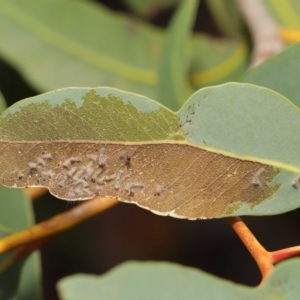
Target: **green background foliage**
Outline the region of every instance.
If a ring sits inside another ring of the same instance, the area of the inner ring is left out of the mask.
[[[249,64],[250,44],[242,19],[233,0],[226,2],[219,0],[208,0],[207,6],[218,28],[217,37],[201,32],[193,32],[194,23],[199,21],[196,14],[199,1],[193,0],[182,1],[126,0],[122,1],[128,10],[127,14],[113,12],[103,5],[92,1],[30,0],[2,0],[0,4],[0,57],[3,63],[17,71],[33,93],[40,93],[71,86],[105,86],[140,94],[178,112],[177,116],[184,122],[188,116],[193,123],[185,123],[183,130],[189,142],[237,157],[241,157],[267,163],[282,170],[272,184],[281,184],[281,188],[270,201],[264,201],[252,209],[250,213],[262,215],[285,212],[298,207],[298,190],[290,187],[299,168],[298,154],[298,112],[299,45],[292,46],[255,69],[246,72]],[[134,274],[144,290],[150,287],[149,297],[162,297],[175,291],[174,299],[185,299],[188,294],[176,280],[189,278],[188,284],[195,287],[190,292],[198,291],[200,286],[211,295],[220,289],[222,297],[234,297],[231,293],[240,293],[247,297],[281,297],[285,299],[298,299],[298,259],[279,265],[262,289],[253,289],[218,280],[200,272],[177,266],[151,263],[145,265],[133,264],[123,265],[100,278],[84,277],[83,287],[86,283],[91,287],[85,289],[72,277],[64,279],[59,283],[59,293],[62,299],[71,299],[75,288],[92,291],[103,284],[108,288],[123,281],[122,288],[113,290],[122,295],[140,295],[140,290],[127,274]],[[21,260],[5,272],[0,274],[0,298],[11,299],[41,299],[39,255],[35,254]],[[1,237],[33,224],[32,205],[20,190],[0,189],[0,231]],[[287,0],[279,6],[272,0],[265,0],[266,7],[281,27],[300,29],[299,5],[297,0]],[[171,9],[171,17],[166,28],[155,26],[155,16],[165,9]],[[17,93],[19,89],[15,81],[9,82],[9,78],[2,72],[3,83],[7,94]],[[161,219],[152,219],[147,232],[159,227],[151,244],[155,244],[166,225],[159,226]],[[237,81],[258,85],[268,89],[244,85],[239,89],[230,84],[212,88],[205,87],[228,82]],[[191,95],[190,102],[201,103],[200,109],[195,111],[187,106],[180,108]],[[153,285],[146,285],[141,277],[142,272],[152,272]],[[77,244],[66,242],[65,247],[69,249],[69,255],[81,246],[82,236]],[[237,207],[227,212],[239,214],[248,213],[248,209]],[[124,223],[121,215],[113,217],[109,229],[119,222]],[[159,280],[157,271],[160,267],[165,270],[164,278]],[[172,240],[171,233],[161,237],[161,243]],[[48,211],[57,203],[52,199],[44,209]],[[150,102],[148,109],[161,107],[158,103]],[[0,256],[1,263],[14,253],[9,253]],[[77,126],[72,132],[81,135],[81,127]],[[168,109],[164,108],[170,118],[178,121]],[[195,238],[203,240],[203,236],[187,232]],[[148,215],[138,212],[144,216],[140,222],[146,222]],[[297,220],[297,211],[288,217]],[[203,235],[208,229],[204,224],[196,225],[204,228]],[[26,125],[30,128],[34,121],[33,117]],[[46,299],[55,299],[53,295],[45,294]],[[172,285],[172,289],[164,289],[168,283]],[[88,248],[94,249],[95,239]],[[169,275],[174,281],[163,280]],[[185,276],[188,272],[195,280]],[[104,280],[110,280],[111,286],[106,284]],[[206,88],[193,95],[199,88]],[[18,98],[25,98],[28,94],[23,94]],[[130,95],[129,100],[139,96]],[[108,257],[115,252],[110,249]],[[222,235],[217,232],[219,241]],[[233,249],[231,242],[227,247]],[[213,245],[218,242],[214,237]],[[125,116],[116,115],[119,119]],[[146,106],[138,106],[143,110]],[[76,257],[74,265],[79,261]],[[296,238],[293,243],[299,243]]]

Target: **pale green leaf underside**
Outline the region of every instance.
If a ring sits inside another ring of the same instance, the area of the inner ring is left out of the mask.
[[[299,281],[300,271],[300,263],[299,259],[293,259],[278,265],[261,288],[252,288],[230,282],[230,281],[219,279],[210,275],[192,268],[185,267],[170,263],[140,262],[127,262],[115,268],[106,274],[99,276],[82,274],[74,275],[64,278],[58,282],[57,288],[61,300],[101,299],[129,300],[134,299],[162,299],[166,300],[181,299],[208,299],[221,300],[225,299],[238,300],[282,299],[289,300],[294,300],[298,299],[300,291]]]
[[[16,262],[5,271],[0,273],[0,299],[12,300],[16,299],[20,300],[24,300],[28,299],[37,300],[41,298],[41,272],[39,255],[36,251],[28,257],[25,256]],[[19,230],[26,228],[34,224],[34,220],[32,208],[32,203],[22,190],[15,190],[0,186],[0,238]],[[14,251],[9,251],[11,252],[0,255],[0,265],[4,263],[6,259],[8,259],[15,254]],[[0,111],[3,112],[6,106],[5,100],[0,93]]]
[[[242,82],[254,84],[266,87],[275,91],[283,95],[293,102],[296,106],[300,107],[300,87],[298,79],[300,75],[300,43],[289,47],[277,55],[267,60],[257,67],[252,69],[243,76],[240,81]]]
[[[59,90],[22,101],[7,109],[0,119],[0,157],[1,183],[10,187],[47,186],[52,194],[66,200],[90,199],[98,195],[116,197],[122,201],[135,203],[158,214],[191,219],[222,217],[230,215],[259,215],[280,213],[299,207],[299,195],[296,178],[300,171],[298,156],[300,125],[299,110],[282,96],[266,89],[246,84],[228,84],[200,90],[189,99],[179,112],[175,113],[153,101],[138,95],[108,88],[72,88]]]

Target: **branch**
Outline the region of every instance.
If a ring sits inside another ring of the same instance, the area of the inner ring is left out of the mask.
[[[285,259],[295,256],[300,255],[300,246],[294,246],[296,247],[292,247],[279,250],[272,252],[269,253],[270,257],[270,261],[271,260],[273,264],[277,263]]]
[[[239,8],[248,26],[253,41],[254,47],[252,54],[252,58],[251,67],[254,67],[258,65],[266,59],[281,52],[284,48],[284,44],[280,37],[279,29],[277,25],[268,13],[263,4],[261,0],[236,0],[237,5]]]
[[[26,188],[25,191],[27,195],[27,196],[33,200],[34,200],[39,197],[46,193],[47,191],[48,193],[48,189],[44,188]]]
[[[240,238],[256,262],[259,268],[262,275],[262,283],[267,276],[271,273],[274,268],[270,258],[270,254],[258,241],[242,220],[238,217],[228,217],[228,221],[234,230]]]
[[[67,212],[59,214],[45,221],[35,225],[29,228],[15,233],[0,239],[0,254],[1,254],[16,248],[57,234],[67,230],[71,228],[81,222],[105,210],[120,202],[116,199],[111,197],[98,197],[92,200],[86,201],[78,206],[67,211]]]
[[[49,242],[53,239],[48,237],[43,239],[42,239],[26,245],[17,250],[17,251],[5,259],[0,265],[0,275],[5,272],[8,268],[18,260],[36,250],[49,243]]]

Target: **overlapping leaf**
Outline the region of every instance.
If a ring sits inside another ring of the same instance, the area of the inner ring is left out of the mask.
[[[27,255],[10,266],[5,266],[10,258],[14,255],[13,251],[8,253],[0,255],[0,299],[11,300],[9,299],[25,300],[29,299],[36,300],[41,298],[41,272],[38,252],[27,257]],[[24,191],[9,189],[0,185],[0,238],[29,226],[33,224],[33,214],[30,200],[25,195]],[[0,96],[0,109],[2,112],[5,108],[5,100]]]
[[[180,0],[124,0],[124,1],[132,10],[141,15],[142,15],[150,17],[154,14],[159,12],[160,10],[164,9],[169,8],[175,5]]]
[[[299,107],[300,107],[300,96],[299,98],[300,90],[299,79],[300,61],[300,44],[297,44],[286,49],[279,54],[274,57],[269,59],[257,67],[251,70],[244,75],[240,80],[242,82],[252,83],[258,85],[266,87],[278,92],[286,97]]]
[[[14,0],[12,1],[0,1],[0,33],[2,40],[0,51],[1,55],[15,66],[36,89],[44,91],[70,86],[113,86],[155,97],[153,87],[157,80],[156,69],[161,49],[162,36],[160,32],[151,27],[121,15],[114,14],[100,5],[85,1],[33,0],[26,1]]]
[[[158,29],[136,20],[129,16],[113,13],[100,5],[88,1],[30,0],[25,2],[20,0],[2,0],[0,4],[0,33],[2,41],[0,45],[0,57],[14,66],[37,91],[43,92],[63,87],[74,86],[109,86],[145,95],[152,98],[169,107],[179,108],[168,100],[175,95],[182,101],[192,93],[189,82],[194,90],[204,86],[223,83],[232,80],[237,80],[247,68],[248,47],[246,43],[241,40],[220,40],[201,35],[195,35],[189,42],[189,29],[195,11],[183,8],[195,6],[190,0],[184,5],[179,5],[176,14],[181,16],[176,22],[172,20],[173,28]],[[191,56],[186,56],[186,48],[191,52]],[[166,37],[166,46],[163,51],[163,42]]]
[[[300,5],[299,1],[295,0],[288,0],[280,2],[279,2],[275,0],[265,0],[263,1],[272,17],[276,20],[278,24],[284,27],[287,27],[300,30]]]
[[[185,267],[170,263],[138,262],[130,262],[122,264],[104,275],[100,276],[81,274],[69,276],[59,281],[57,288],[61,300],[85,299],[90,298],[105,299],[112,298],[117,300],[136,299],[163,299],[167,300],[196,299],[208,299],[221,300],[225,299],[238,300],[242,299],[247,300],[274,299],[297,300],[300,292],[299,280],[300,272],[300,263],[299,259],[294,259],[279,265],[262,286],[258,288],[251,288],[225,280],[218,279],[210,275],[192,268]]]
[[[186,100],[192,93],[192,89],[188,81],[188,66],[189,68],[188,51],[190,48],[190,38],[191,30],[196,14],[198,2],[197,0],[188,0],[183,2],[182,2],[167,31],[167,35],[164,42],[161,60],[158,70],[157,100],[174,110],[178,110]]]
[[[218,25],[220,31],[225,34],[232,37],[240,37],[243,29],[243,25],[241,16],[235,1],[233,0],[228,0],[225,2],[221,0],[211,0],[206,2],[207,4],[217,25]]]
[[[114,196],[123,201],[137,204],[159,214],[192,219],[247,214],[276,214],[299,207],[298,176],[300,172],[300,163],[298,159],[300,121],[298,109],[282,96],[266,89],[246,84],[227,84],[201,90],[193,95],[177,114],[159,104],[144,97],[107,88],[87,89],[71,88],[52,92],[16,103],[2,115],[0,125],[0,157],[1,183],[11,187],[47,186],[55,196],[66,200],[89,199],[97,195],[107,195]]]

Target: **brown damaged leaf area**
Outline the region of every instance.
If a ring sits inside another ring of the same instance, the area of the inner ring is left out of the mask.
[[[271,187],[267,184],[276,176],[277,172],[273,167],[254,162],[236,159],[188,145],[170,143],[129,145],[119,144],[72,141],[71,143],[55,141],[56,142],[2,142],[0,146],[0,159],[1,183],[10,187],[28,187],[45,186],[56,197],[67,200],[86,200],[98,196],[113,196],[122,201],[136,204],[158,214],[191,219],[211,218],[222,216],[229,205],[244,203],[254,205],[269,197],[276,191],[276,187]]]

